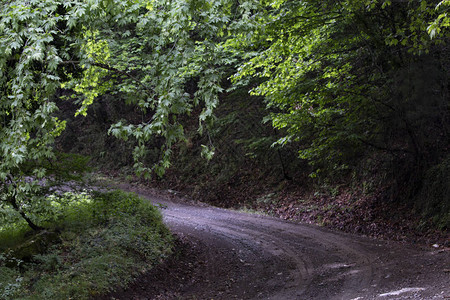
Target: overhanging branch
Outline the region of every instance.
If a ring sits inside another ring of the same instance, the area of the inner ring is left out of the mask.
[[[153,94],[153,91],[142,83],[139,79],[129,73],[125,71],[123,71],[109,65],[103,63],[99,63],[93,62],[95,63],[91,63],[91,65],[122,75],[127,77],[137,83],[151,95]],[[78,61],[64,61],[60,63],[63,64],[79,64],[82,62]]]
[[[392,153],[399,153],[397,152],[404,153],[413,154],[412,152],[406,149],[389,148],[387,147],[377,145],[361,138],[357,138],[360,142],[373,148],[379,150]]]

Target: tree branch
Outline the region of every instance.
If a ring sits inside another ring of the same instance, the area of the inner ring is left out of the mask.
[[[127,72],[118,69],[103,63],[97,63],[93,62],[92,65],[100,68],[114,72],[122,75],[127,77],[136,82],[151,95],[153,94],[153,91],[143,84],[139,79]],[[60,63],[63,64],[79,64],[82,62],[78,61],[64,61]]]
[[[31,228],[35,231],[43,230],[44,228],[34,223],[25,213],[19,206],[16,200],[16,198],[13,194],[13,196],[8,197],[6,201],[11,204],[14,209],[18,212]],[[12,184],[15,190],[16,189],[17,191],[17,186],[10,173],[8,176],[11,185]]]
[[[398,149],[385,147],[377,145],[358,137],[357,139],[364,144],[365,144],[378,150],[394,153],[395,152],[399,152],[411,154],[415,154],[414,153],[406,149]]]

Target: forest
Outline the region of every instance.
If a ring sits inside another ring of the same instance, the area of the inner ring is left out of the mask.
[[[373,237],[430,242],[430,236],[446,239],[450,222],[450,50],[449,45],[450,1],[344,0],[340,1],[250,0],[38,0],[20,1],[10,0],[0,3],[0,299],[32,298],[61,299],[84,293],[81,299],[109,292],[112,285],[125,286],[144,270],[142,260],[151,265],[170,255],[173,250],[173,237],[163,223],[158,209],[134,195],[123,192],[95,191],[85,185],[87,179],[107,177],[172,191],[222,207],[260,211],[284,219],[307,222]],[[114,261],[122,266],[111,269],[98,284],[88,283]],[[62,285],[69,277],[81,283],[75,287]],[[54,276],[61,282],[50,289]],[[30,236],[40,243],[29,244]],[[79,274],[70,268],[76,263]],[[132,248],[135,257],[127,257]]]

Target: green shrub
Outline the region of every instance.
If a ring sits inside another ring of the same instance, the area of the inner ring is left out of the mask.
[[[4,266],[0,266],[0,299],[14,299],[21,289],[23,284],[23,278],[17,268],[9,268]]]
[[[116,287],[124,287],[138,275],[148,270],[171,253],[172,238],[168,229],[164,226],[159,211],[147,201],[140,198],[136,195],[119,191],[104,193],[95,192],[91,196],[87,194],[66,194],[62,196],[53,196],[55,209],[54,218],[46,225],[59,235],[59,239],[43,253],[35,253],[31,259],[20,264],[20,269],[16,266],[0,268],[0,299],[86,299],[107,292]],[[26,240],[26,235],[17,230],[21,235],[14,239],[17,244]],[[6,255],[1,255],[0,259],[6,260]],[[2,237],[13,238],[10,234]],[[3,233],[0,229],[0,240]]]
[[[441,229],[450,229],[450,156],[449,156],[439,164],[433,167],[427,172],[422,190],[416,201],[416,208],[422,212],[424,216],[432,219],[433,223]]]

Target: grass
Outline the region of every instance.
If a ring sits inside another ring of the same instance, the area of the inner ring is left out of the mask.
[[[33,247],[34,253],[20,257],[15,250],[32,238],[37,239],[37,234],[30,234],[22,223],[15,224],[14,228],[0,227],[0,246],[3,254],[0,254],[0,299],[89,299],[120,287],[124,287],[140,274],[147,271],[171,253],[173,237],[163,223],[159,211],[147,201],[133,194],[120,191],[89,194],[67,194],[59,199],[55,199],[53,218],[47,222],[46,227],[55,237],[45,243],[45,249]]]
[[[266,212],[265,211],[252,208],[244,206],[245,207],[243,207],[236,209],[235,210],[235,211],[249,214],[265,216],[270,216],[270,213]]]

